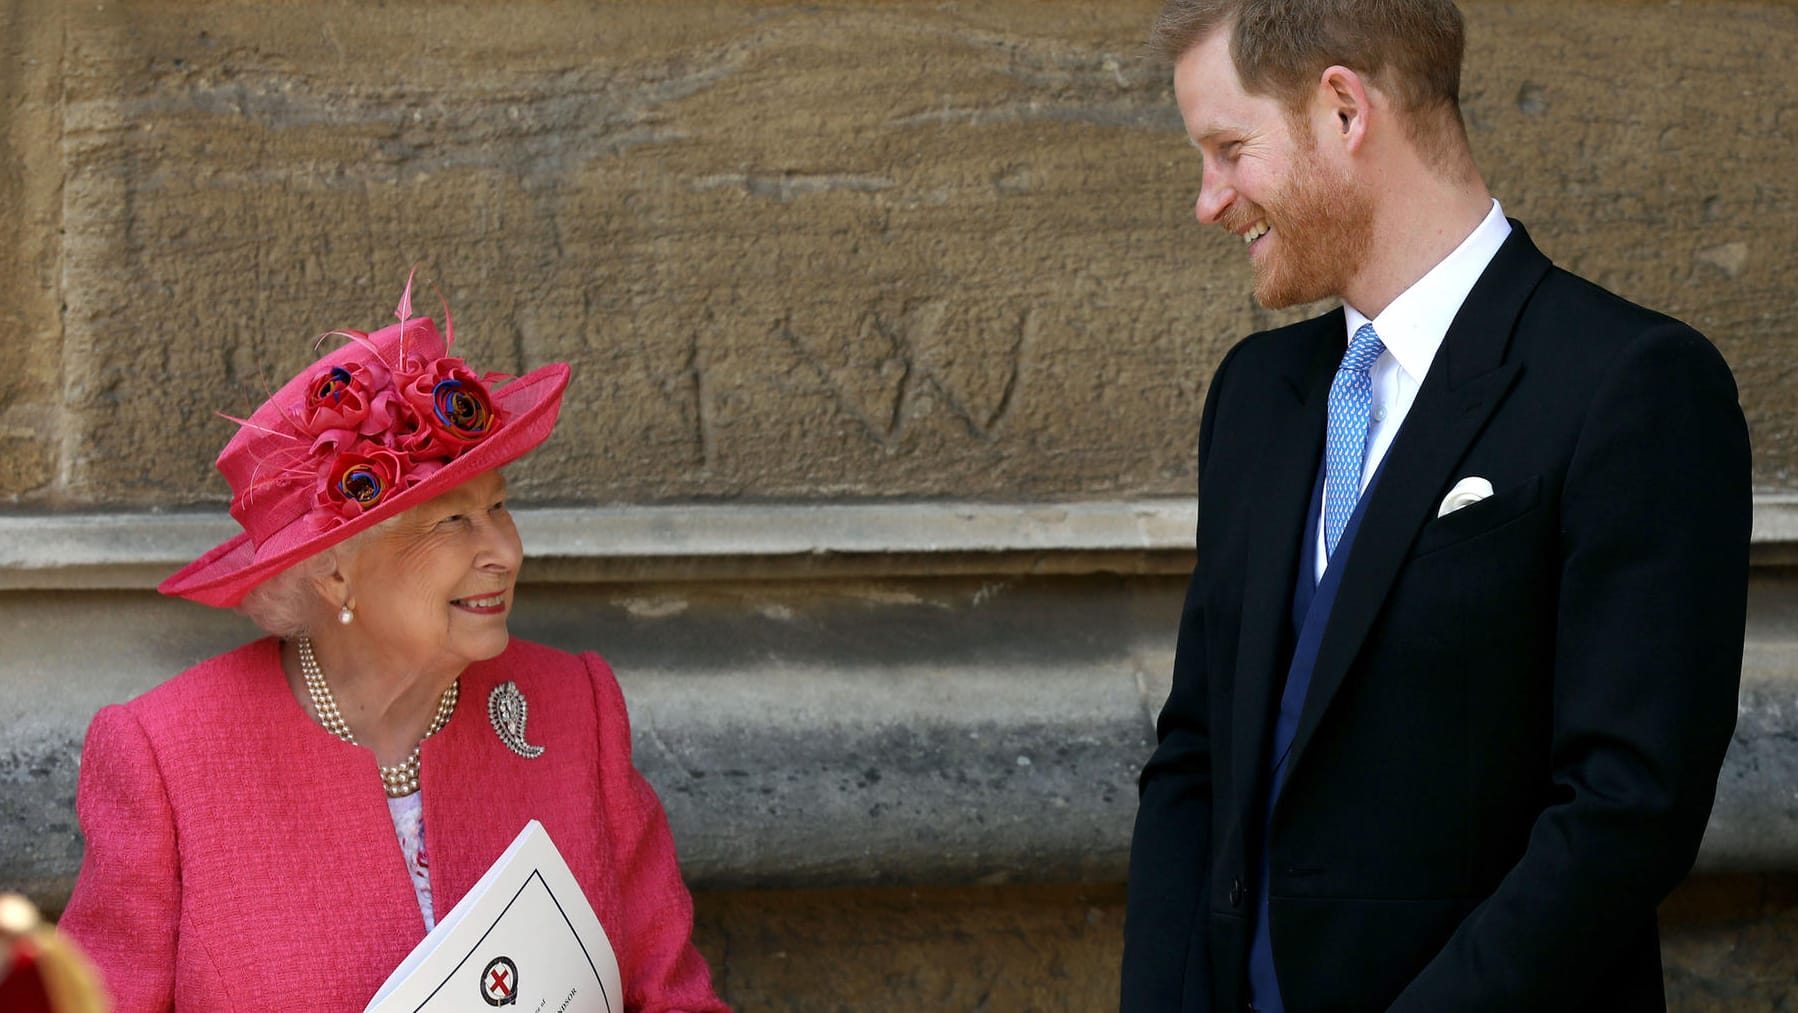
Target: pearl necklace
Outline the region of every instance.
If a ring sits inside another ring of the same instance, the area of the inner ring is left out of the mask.
[[[379,772],[387,797],[394,798],[407,796],[419,791],[419,774],[422,742],[442,729],[454,711],[459,695],[459,680],[452,682],[440,698],[434,717],[420,742],[403,762],[394,766],[379,766]],[[322,726],[338,738],[351,744],[358,744],[342,715],[315,656],[308,636],[299,636],[296,643],[303,679],[312,704]]]

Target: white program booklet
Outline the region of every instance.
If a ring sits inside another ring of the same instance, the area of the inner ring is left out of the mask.
[[[385,981],[364,1013],[449,1013],[453,1011],[523,1013],[623,1013],[620,973],[612,947],[592,907],[542,825],[533,819],[482,877]]]

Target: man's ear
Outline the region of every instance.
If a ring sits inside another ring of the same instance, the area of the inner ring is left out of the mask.
[[[1322,135],[1319,140],[1336,139],[1350,154],[1359,151],[1366,142],[1374,109],[1370,88],[1362,75],[1343,65],[1331,65],[1320,74],[1315,99],[1322,116],[1328,121],[1320,127]]]

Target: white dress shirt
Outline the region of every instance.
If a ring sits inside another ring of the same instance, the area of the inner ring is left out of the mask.
[[[1345,347],[1362,324],[1371,323],[1385,346],[1370,372],[1372,401],[1366,452],[1360,483],[1362,492],[1378,468],[1413,403],[1420,383],[1425,378],[1449,327],[1469,293],[1512,229],[1496,198],[1486,217],[1449,255],[1397,297],[1372,321],[1352,306],[1343,304],[1346,320]],[[1320,580],[1327,567],[1322,524],[1318,525],[1315,578]],[[1322,496],[1314,507],[1321,517]]]

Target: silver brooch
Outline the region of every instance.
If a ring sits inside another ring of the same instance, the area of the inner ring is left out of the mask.
[[[518,755],[527,759],[538,758],[544,751],[544,747],[530,745],[524,737],[529,704],[514,682],[508,681],[494,687],[489,696],[488,705],[489,718],[498,737],[505,746]]]

